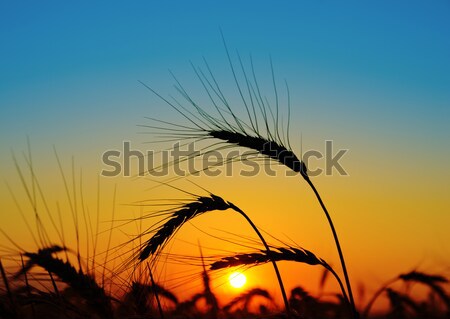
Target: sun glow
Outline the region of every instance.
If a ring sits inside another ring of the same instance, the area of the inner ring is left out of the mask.
[[[237,289],[241,288],[245,285],[247,280],[246,276],[242,273],[238,272],[234,272],[229,275],[229,282],[232,287]]]

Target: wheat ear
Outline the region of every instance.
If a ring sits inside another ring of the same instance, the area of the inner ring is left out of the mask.
[[[110,302],[110,297],[106,295],[104,289],[97,284],[94,279],[87,274],[83,273],[81,269],[77,271],[70,263],[69,261],[64,261],[52,255],[66,249],[57,245],[47,248],[41,249],[36,253],[31,253],[27,252],[23,255],[29,258],[24,268],[16,274],[15,277],[20,276],[25,271],[29,271],[32,267],[36,265],[44,269],[51,274],[54,274],[60,278],[60,280],[68,285],[80,294],[94,310],[98,311],[100,315],[108,317],[112,316],[112,310]]]
[[[248,310],[248,306],[253,298],[257,296],[263,297],[264,298],[270,301],[273,301],[273,299],[268,291],[264,289],[258,288],[255,288],[243,293],[236,297],[231,300],[228,304],[223,307],[223,310],[227,312],[233,307],[239,303],[243,302],[243,309]]]
[[[222,211],[230,208],[229,204],[224,201],[221,197],[212,194],[208,197],[198,197],[195,201],[185,204],[171,212],[170,211],[166,221],[162,226],[158,227],[155,233],[143,246],[138,258],[141,262],[148,258],[151,255],[157,254],[173,236],[185,223],[198,216],[204,213],[216,210]]]
[[[270,248],[262,235],[256,226],[252,221],[247,214],[235,205],[211,193],[209,197],[199,197],[194,201],[184,205],[170,213],[165,223],[157,228],[156,232],[143,246],[143,250],[139,253],[138,260],[141,262],[146,259],[151,255],[157,255],[160,250],[186,222],[201,214],[217,210],[221,211],[229,209],[233,210],[243,216],[256,233],[266,249],[267,253],[270,253]],[[280,288],[287,313],[290,315],[290,309],[287,297],[281,276],[275,261],[273,259],[272,263]]]
[[[343,295],[343,296],[349,305],[350,302],[343,284],[340,278],[331,266],[324,260],[318,257],[310,251],[302,248],[289,247],[271,247],[270,251],[261,250],[257,252],[242,254],[237,254],[233,256],[225,257],[209,265],[211,270],[217,270],[225,268],[248,265],[246,266],[252,266],[262,264],[269,262],[284,261],[291,261],[308,264],[309,265],[319,265],[323,267],[333,275],[336,279]]]
[[[389,286],[398,281],[401,280],[405,282],[414,282],[423,284],[429,287],[438,294],[440,298],[444,301],[448,310],[450,310],[450,298],[440,284],[448,283],[448,279],[440,275],[434,275],[421,272],[417,271],[412,271],[407,273],[401,274],[391,279],[381,286],[373,295],[362,312],[363,318],[368,318],[369,313],[373,305],[379,296],[385,291],[387,291]]]

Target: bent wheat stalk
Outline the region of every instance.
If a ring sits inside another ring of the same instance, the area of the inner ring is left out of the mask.
[[[288,114],[287,125],[285,133],[280,123],[278,91],[271,62],[271,68],[273,87],[275,99],[275,110],[273,110],[267,98],[262,96],[259,84],[256,77],[252,59],[250,58],[251,68],[250,72],[245,68],[240,56],[238,55],[243,87],[239,80],[226,45],[225,46],[226,52],[233,78],[241,100],[246,112],[248,121],[242,120],[240,116],[235,114],[220,88],[209,66],[205,60],[206,71],[192,65],[194,71],[202,85],[213,107],[215,115],[203,109],[187,92],[178,79],[174,77],[176,83],[175,87],[181,97],[187,101],[188,106],[185,106],[173,97],[169,100],[165,98],[148,86],[141,82],[146,87],[186,119],[191,124],[185,125],[179,125],[155,119],[148,118],[158,123],[164,127],[141,125],[158,130],[163,141],[198,140],[217,139],[220,143],[214,143],[209,147],[219,150],[235,146],[247,148],[254,151],[254,155],[269,158],[300,174],[313,191],[325,215],[332,233],[338,253],[354,317],[358,318],[360,314],[357,313],[345,260],[336,230],[330,215],[319,193],[307,174],[307,168],[304,162],[299,159],[292,150],[289,139],[290,119],[290,99],[289,90],[286,84]],[[207,148],[190,156],[194,157],[208,153]]]
[[[339,256],[349,296],[353,314],[354,314],[355,318],[359,317],[356,309],[348,273],[338,235],[331,217],[319,193],[309,177],[307,173],[307,168],[304,162],[299,160],[297,156],[291,151],[286,148],[283,144],[260,137],[255,137],[236,132],[222,131],[209,131],[208,135],[215,138],[243,147],[252,149],[263,155],[275,160],[301,175],[313,191],[325,215],[331,230]]]
[[[256,226],[245,212],[235,205],[211,193],[209,197],[202,196],[197,198],[195,201],[188,203],[169,213],[169,216],[164,224],[157,228],[156,232],[143,246],[143,248],[139,254],[138,259],[140,263],[151,256],[158,256],[159,252],[182,226],[187,222],[204,213],[217,210],[221,211],[229,209],[233,210],[243,216],[256,233],[263,244],[268,254],[270,255],[270,250],[269,246]],[[274,259],[272,262],[280,288],[287,313],[290,315],[290,309],[288,300],[280,273]]]

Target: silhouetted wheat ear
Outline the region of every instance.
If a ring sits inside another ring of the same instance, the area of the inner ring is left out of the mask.
[[[304,178],[308,178],[306,165],[290,150],[275,141],[259,137],[252,136],[245,134],[224,130],[212,130],[207,133],[211,137],[219,139],[236,145],[254,150],[261,154],[279,162],[295,172],[300,173]]]
[[[147,299],[150,295],[157,294],[176,304],[178,303],[178,299],[173,293],[162,286],[157,284],[153,286],[146,284],[142,284],[138,282],[133,282],[131,288],[130,294],[134,296],[134,298],[139,299]]]
[[[422,283],[427,285],[432,284],[448,283],[448,279],[440,275],[434,275],[428,274],[421,272],[415,271],[413,271],[408,273],[399,275],[399,278],[403,280],[404,281],[413,281]]]
[[[220,260],[215,262],[210,265],[210,270],[216,270],[230,267],[234,267],[244,265],[255,265],[265,263],[272,261],[292,261],[309,264],[310,265],[321,265],[328,269],[331,268],[323,259],[317,257],[311,252],[307,250],[290,247],[278,247],[274,248],[271,248],[270,252],[261,250],[259,253],[238,254],[230,257],[225,257]]]
[[[440,275],[434,275],[428,274],[421,272],[416,271],[412,271],[412,272],[404,274],[399,275],[398,279],[401,279],[406,282],[417,282],[423,284],[427,286],[439,296],[446,305],[447,308],[450,312],[450,297],[445,290],[441,285],[442,284],[448,283],[448,279]]]
[[[287,246],[289,247],[279,247],[271,248],[270,251],[260,251],[255,253],[239,254],[229,257],[225,257],[220,260],[210,264],[210,270],[217,270],[226,268],[246,265],[250,266],[257,265],[269,262],[286,261],[292,261],[312,265],[320,265],[323,267],[333,275],[337,281],[341,290],[343,298],[350,304],[351,303],[346,292],[341,279],[330,265],[324,260],[316,256],[315,254],[308,250]]]
[[[243,303],[243,309],[247,310],[248,312],[248,307],[252,299],[257,296],[262,297],[270,301],[273,301],[273,299],[269,292],[267,290],[259,288],[253,288],[248,291],[243,293],[231,300],[228,304],[223,307],[223,310],[228,312],[232,308],[236,305],[240,303]]]
[[[189,106],[185,106],[173,97],[170,101],[148,86],[141,82],[146,87],[183,117],[190,123],[186,126],[175,124],[152,118],[146,118],[164,126],[140,125],[148,128],[155,129],[160,138],[166,141],[176,141],[193,139],[200,140],[211,138],[219,139],[226,144],[233,144],[253,150],[278,162],[292,170],[301,174],[304,178],[308,178],[306,165],[292,152],[289,139],[290,121],[290,101],[289,90],[286,83],[288,117],[286,128],[282,127],[279,114],[279,97],[273,70],[271,64],[273,90],[275,101],[275,111],[271,106],[267,98],[262,96],[259,87],[252,64],[251,71],[254,80],[249,81],[242,60],[240,63],[248,94],[246,97],[237,78],[230,57],[228,56],[237,89],[246,113],[243,117],[235,113],[230,104],[220,89],[217,82],[206,61],[209,77],[202,71],[192,66],[210,100],[212,108],[208,110],[204,108],[190,95],[174,75],[176,83],[175,88]],[[193,157],[202,155],[201,152],[197,152]]]
[[[421,310],[420,306],[412,299],[408,296],[394,290],[390,288],[387,288],[386,291],[391,307],[391,313],[397,317],[395,318],[403,318],[404,315],[406,315],[406,307],[408,307],[413,310],[414,310],[416,314],[420,314]]]
[[[316,298],[312,296],[303,288],[299,286],[295,286],[291,291],[291,294],[289,299],[290,303],[294,305],[296,301],[300,300],[304,302],[305,301],[312,301],[316,303],[320,302]]]
[[[112,311],[109,297],[106,294],[103,288],[98,285],[93,278],[88,275],[83,273],[81,269],[77,271],[70,263],[69,261],[64,261],[52,255],[55,253],[66,249],[56,245],[51,247],[38,250],[38,253],[31,253],[27,252],[23,255],[29,258],[29,260],[24,268],[26,272],[36,265],[44,269],[48,272],[55,275],[63,282],[69,286],[88,302],[93,310],[98,312],[101,316],[108,316],[112,315]],[[24,270],[20,270],[14,277],[16,277],[22,274]]]
[[[205,301],[209,308],[209,313],[212,318],[217,318],[219,307],[217,298],[213,292],[211,288],[210,279],[209,275],[205,268],[204,267],[202,274],[202,278],[204,289],[203,293],[205,300]]]
[[[163,247],[181,226],[198,215],[211,211],[218,210],[225,210],[231,207],[229,203],[225,202],[221,197],[211,194],[210,197],[199,197],[193,202],[188,203],[175,210],[170,216],[168,220],[163,225],[159,227],[155,234],[144,244],[144,247],[140,253],[138,259],[142,262],[151,255],[157,253],[159,249]]]
[[[191,309],[195,307],[196,303],[200,300],[205,297],[203,293],[198,293],[194,295],[188,300],[177,304],[176,310],[179,312],[184,312]]]

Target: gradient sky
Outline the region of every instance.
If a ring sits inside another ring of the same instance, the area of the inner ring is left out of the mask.
[[[59,177],[52,148],[54,144],[68,167],[72,154],[84,170],[95,175],[101,167],[100,156],[107,149],[120,147],[122,140],[131,140],[133,147],[140,148],[147,139],[135,125],[145,123],[144,116],[155,116],[171,121],[181,120],[173,111],[150,94],[138,81],[146,82],[165,96],[174,91],[168,69],[172,70],[195,94],[201,90],[188,63],[201,64],[203,56],[208,60],[225,90],[233,90],[233,84],[220,33],[221,28],[232,53],[236,49],[246,58],[251,54],[261,78],[270,84],[270,56],[273,61],[277,79],[281,84],[286,78],[291,91],[294,150],[299,151],[299,135],[303,136],[303,148],[324,150],[324,140],[334,140],[335,147],[349,149],[344,161],[349,176],[319,176],[316,181],[335,218],[355,281],[375,285],[396,274],[420,266],[429,271],[441,271],[449,266],[450,184],[450,40],[450,3],[446,1],[328,1],[201,1],[177,2],[145,1],[119,2],[80,2],[55,1],[35,2],[3,1],[0,5],[0,151],[1,177],[20,193],[20,188],[11,158],[11,150],[19,154],[26,149],[26,138],[30,138],[36,166],[49,184],[47,190],[55,196],[62,194],[53,190]],[[290,238],[338,264],[328,229],[312,195],[300,181],[268,180],[269,189],[246,179],[236,188],[230,180],[214,184],[207,180],[200,182],[211,190],[254,212],[257,223],[278,238]],[[6,187],[2,184],[2,225],[13,225],[17,220]],[[122,191],[122,202],[136,200],[143,194],[129,191]],[[120,187],[131,181],[114,180]],[[299,271],[289,266],[288,274]],[[130,183],[142,191],[142,184]],[[241,196],[246,189],[251,190],[246,197]]]

